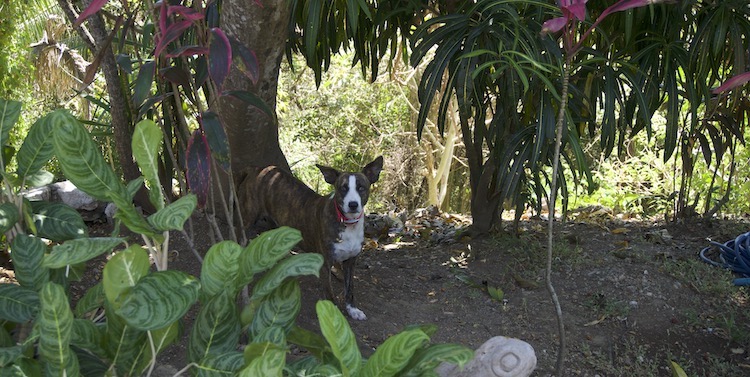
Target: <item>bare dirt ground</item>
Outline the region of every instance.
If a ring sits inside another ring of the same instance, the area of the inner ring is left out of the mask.
[[[731,285],[733,274],[699,261],[698,252],[708,245],[707,238],[724,242],[750,230],[748,219],[684,222],[672,224],[579,216],[579,221],[573,220],[556,227],[553,283],[561,301],[567,342],[564,376],[671,376],[670,360],[676,361],[692,376],[750,376],[750,290]],[[522,221],[519,235],[501,232],[480,239],[453,241],[434,235],[440,228],[460,226],[461,220],[442,216],[439,228],[431,228],[429,219],[413,221],[412,231],[368,240],[355,270],[355,285],[358,305],[369,316],[366,321],[349,320],[363,354],[370,355],[385,339],[414,324],[434,324],[439,328],[432,341],[459,343],[475,349],[492,336],[501,335],[518,338],[532,344],[539,362],[533,376],[547,376],[553,373],[558,350],[558,330],[554,307],[544,283],[546,256],[546,222],[531,219]],[[303,280],[303,307],[298,319],[301,326],[317,331],[314,302],[323,297],[321,285],[312,277]],[[199,276],[200,263],[175,235],[172,245],[180,253],[169,266]],[[182,369],[185,364],[187,335],[161,355],[161,361]],[[94,283],[100,274],[87,274],[87,279],[73,289],[73,296],[83,293],[87,285]],[[491,297],[488,287],[501,289],[503,297]],[[198,247],[203,254],[211,243],[198,239]],[[196,223],[194,229],[207,229]],[[101,267],[104,261],[92,262]]]

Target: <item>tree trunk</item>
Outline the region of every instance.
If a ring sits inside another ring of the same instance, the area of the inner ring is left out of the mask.
[[[289,31],[290,8],[287,1],[266,1],[261,8],[254,1],[238,0],[231,0],[223,2],[222,17],[222,29],[256,53],[259,65],[259,79],[256,86],[238,69],[233,69],[224,85],[224,90],[246,90],[260,96],[275,112],[279,72]],[[232,171],[238,172],[248,166],[258,166],[277,165],[288,171],[290,170],[288,163],[280,148],[278,138],[278,123],[247,103],[231,97],[225,96],[219,100],[219,111],[229,139]]]

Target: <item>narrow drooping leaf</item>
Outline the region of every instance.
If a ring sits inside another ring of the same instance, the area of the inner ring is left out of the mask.
[[[215,112],[210,111],[202,113],[199,118],[208,142],[212,155],[223,169],[227,172],[230,168],[230,152],[228,139],[223,125],[218,115]]]
[[[22,323],[35,317],[39,310],[40,300],[36,291],[13,284],[8,283],[0,284],[0,319],[11,322]]]
[[[80,15],[75,19],[73,27],[76,28],[86,19],[99,11],[103,6],[107,4],[109,0],[92,0],[89,4]]]
[[[339,363],[344,376],[349,376],[356,375],[361,366],[362,357],[356,342],[356,338],[349,325],[347,320],[335,305],[331,301],[325,300],[317,301],[316,307],[316,311],[320,324],[321,332],[328,342],[334,355]]]
[[[154,272],[140,279],[132,289],[125,296],[120,307],[117,312],[129,325],[137,329],[147,331],[163,328],[170,325],[182,317],[197,300],[200,287],[200,282],[195,278],[183,272],[175,270],[168,270]]]
[[[232,56],[232,49],[229,41],[225,33],[218,27],[211,28],[211,39],[209,49],[209,74],[216,84],[220,91],[222,91],[224,81],[228,75],[231,68]]]
[[[258,109],[275,121],[276,117],[275,111],[258,96],[248,91],[242,90],[230,90],[223,93],[236,98]]]
[[[735,76],[728,80],[718,87],[712,90],[712,93],[717,94],[730,90],[750,82],[750,72],[746,72]]]
[[[192,21],[187,20],[183,20],[174,23],[166,27],[166,31],[164,31],[161,38],[156,46],[154,55],[159,56],[168,45],[172,42],[178,38],[184,33],[186,29],[192,25]]]
[[[204,15],[200,12],[192,8],[184,6],[178,5],[169,5],[167,11],[167,15],[170,16],[176,14],[180,15],[182,17],[187,20],[195,21],[203,19]]]
[[[21,233],[14,238],[11,245],[16,278],[22,286],[38,291],[49,281],[49,269],[41,265],[46,251],[46,245],[41,239]]]
[[[49,268],[61,268],[70,265],[85,262],[98,256],[104,253],[113,251],[115,247],[123,243],[124,239],[120,238],[101,237],[99,238],[85,238],[75,239],[67,241],[62,244],[53,246],[51,253],[45,256],[42,265]]]
[[[79,212],[67,205],[62,203],[46,202],[31,202],[31,206],[33,214],[33,219],[36,230],[38,236],[59,242],[85,237],[88,235],[88,228],[84,222]]]
[[[230,36],[229,38],[232,48],[233,56],[238,57],[242,63],[238,68],[256,85],[259,77],[259,65],[256,54],[235,38]]]
[[[139,72],[135,81],[135,85],[133,95],[133,102],[137,108],[139,107],[150,93],[150,91],[153,81],[155,69],[155,62],[154,60],[143,63],[140,68]]]
[[[197,205],[197,200],[196,196],[192,194],[188,194],[158,211],[158,212],[148,217],[148,222],[158,231],[182,230],[187,219],[191,216]]]
[[[187,176],[188,186],[191,192],[196,195],[199,208],[203,208],[208,200],[208,194],[210,187],[211,165],[211,158],[209,146],[205,136],[197,129],[189,139],[187,153]]]
[[[162,131],[156,123],[150,120],[142,120],[136,126],[133,134],[132,143],[132,147],[133,155],[145,179],[148,188],[150,201],[158,211],[164,207],[164,198],[159,177],[159,157],[163,143]]]

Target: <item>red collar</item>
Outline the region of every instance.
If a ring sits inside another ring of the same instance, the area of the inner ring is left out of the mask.
[[[349,218],[344,215],[339,207],[338,202],[337,204],[335,200],[334,202],[334,206],[336,210],[337,218],[339,222],[349,226],[353,225],[359,222],[359,220],[363,217],[364,213],[364,211],[362,211],[358,217],[354,219]]]

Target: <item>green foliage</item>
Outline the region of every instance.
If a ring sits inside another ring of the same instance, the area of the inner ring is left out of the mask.
[[[323,336],[300,329],[294,325],[302,303],[297,276],[318,274],[323,262],[321,254],[302,254],[291,256],[288,251],[302,239],[299,231],[283,227],[262,234],[245,247],[229,241],[214,245],[208,252],[199,279],[179,271],[169,270],[151,271],[148,254],[141,246],[134,245],[115,253],[105,265],[102,282],[89,290],[72,310],[65,286],[52,282],[55,273],[112,251],[124,241],[120,238],[88,238],[73,214],[46,204],[25,205],[23,211],[39,209],[47,211],[43,216],[52,223],[73,224],[44,234],[60,236],[50,246],[43,243],[35,232],[48,226],[28,227],[21,217],[13,215],[18,191],[4,192],[4,199],[15,199],[0,208],[7,213],[4,218],[17,232],[11,241],[18,284],[0,284],[0,318],[18,327],[36,329],[30,337],[23,331],[14,332],[18,339],[0,344],[0,374],[16,370],[42,370],[49,375],[101,375],[113,370],[120,376],[139,375],[155,363],[155,355],[177,339],[185,313],[200,299],[203,303],[190,332],[188,354],[199,375],[278,375],[300,365],[285,365],[287,341],[310,347],[320,359],[306,362],[312,370],[336,372],[346,375],[384,376],[433,369],[439,361],[446,360],[461,364],[471,358],[471,352],[460,346],[428,348],[429,335],[418,329],[407,330],[390,338],[364,364],[354,336],[343,314],[330,302],[320,302],[317,307]],[[91,138],[76,119],[65,112],[56,111],[36,123],[52,122],[55,127],[50,142],[64,170],[90,194],[102,198],[131,197],[126,185],[119,181],[100,154],[76,152],[66,146],[65,141],[89,146]],[[159,229],[179,229],[195,207],[195,199],[188,196],[162,208],[149,218],[148,238]],[[241,289],[249,283],[253,285],[250,301],[243,309],[237,303]],[[105,322],[93,322],[85,316],[96,309],[105,309]],[[242,332],[247,333],[251,342],[242,353],[236,351]],[[145,221],[132,222],[130,217],[122,217],[123,224],[137,232]],[[48,148],[44,145],[37,148],[21,148],[23,154]],[[147,167],[154,154],[139,159],[139,163]],[[150,251],[156,261],[160,256],[160,250],[152,245]],[[28,164],[40,168],[45,164]]]

